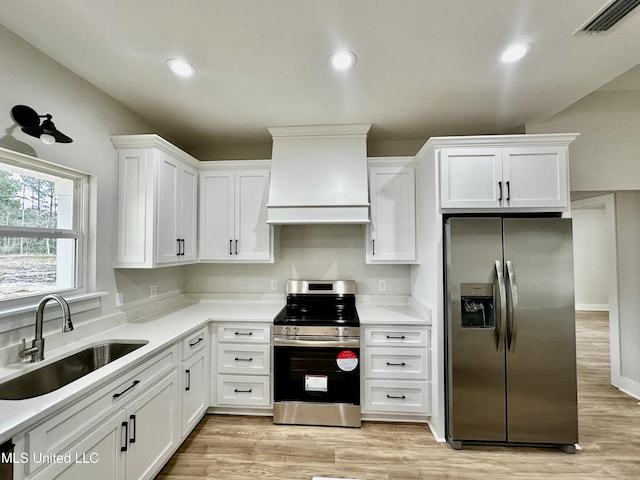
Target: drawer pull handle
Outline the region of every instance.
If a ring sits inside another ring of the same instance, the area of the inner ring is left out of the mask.
[[[122,452],[126,452],[128,447],[128,422],[122,422],[121,427],[122,425],[121,436],[121,446],[120,451]]]
[[[406,363],[404,362],[398,363],[386,362],[387,366],[398,366],[402,367],[406,366]]]
[[[201,343],[204,339],[203,337],[199,337],[196,342],[190,343],[189,342],[189,347],[193,348],[194,347]]]
[[[190,391],[191,376],[189,368],[185,370],[186,376],[186,384],[185,391]]]
[[[253,335],[253,332],[235,332],[234,335],[239,336],[249,336]]]
[[[132,384],[124,390],[122,392],[113,394],[113,398],[115,399],[118,398],[126,393],[140,383],[140,381],[139,380],[135,380]]]
[[[235,357],[234,361],[241,361],[252,362],[253,360],[253,358],[243,358]]]
[[[130,418],[131,430],[130,434],[132,435],[129,438],[129,443],[135,443],[136,441],[136,416],[134,415],[130,415]]]
[[[386,335],[386,338],[389,339],[393,339],[404,340],[406,337],[404,335],[398,336]]]
[[[245,390],[235,389],[234,388],[234,393],[252,393],[252,389]]]
[[[405,400],[406,398],[406,396],[405,395],[397,396],[386,394],[388,395],[386,395],[388,399],[396,399]]]

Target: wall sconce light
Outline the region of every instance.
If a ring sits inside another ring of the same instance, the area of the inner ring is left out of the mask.
[[[73,140],[56,129],[55,125],[51,120],[52,114],[38,115],[36,111],[25,105],[16,105],[11,109],[11,114],[14,121],[20,125],[23,132],[34,137],[39,138],[44,143],[48,145],[55,143],[71,143]],[[44,118],[41,124],[40,118]]]

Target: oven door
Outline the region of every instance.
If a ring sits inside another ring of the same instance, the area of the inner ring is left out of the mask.
[[[274,402],[285,402],[339,403],[343,404],[360,405],[360,359],[359,338],[340,341],[307,339],[292,339],[282,340],[274,339]]]

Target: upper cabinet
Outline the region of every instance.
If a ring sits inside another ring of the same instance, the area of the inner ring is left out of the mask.
[[[368,164],[370,211],[370,222],[366,228],[365,242],[366,263],[413,263],[416,259],[415,200],[415,171],[412,159],[401,158],[392,158],[369,159]]]
[[[267,217],[267,210],[266,206],[269,192],[269,161],[224,161],[218,161],[202,167],[200,173],[199,261],[224,262],[268,263],[274,261],[274,228],[266,223]]]
[[[546,135],[512,135],[465,137],[441,137],[428,140],[435,150],[440,172],[440,206],[443,211],[538,211],[559,212],[566,211],[569,206],[569,181],[568,146],[576,138],[577,134],[550,134]]]
[[[110,138],[117,150],[118,174],[117,248],[116,268],[149,268],[194,262],[196,258],[197,212],[197,160],[177,148],[156,135],[123,135]]]

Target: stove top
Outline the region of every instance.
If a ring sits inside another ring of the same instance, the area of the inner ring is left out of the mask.
[[[299,326],[346,326],[355,327],[359,326],[359,318],[355,306],[355,281],[308,281],[290,280],[287,284],[287,304],[274,319],[274,325]]]

